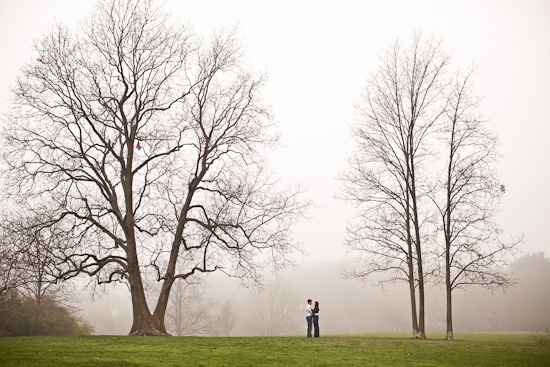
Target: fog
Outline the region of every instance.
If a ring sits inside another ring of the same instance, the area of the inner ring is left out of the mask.
[[[236,321],[229,336],[305,334],[304,309],[308,298],[319,301],[321,334],[377,332],[407,332],[411,330],[409,293],[406,284],[387,284],[381,289],[374,278],[364,282],[343,279],[342,272],[360,267],[353,255],[346,256],[342,238],[353,209],[334,198],[339,186],[335,178],[345,166],[352,144],[348,128],[355,118],[353,106],[369,74],[375,69],[378,58],[396,39],[407,40],[417,29],[441,37],[457,65],[478,65],[476,91],[483,97],[482,110],[491,127],[499,136],[502,156],[498,169],[507,189],[498,220],[506,235],[523,233],[526,239],[521,249],[525,257],[509,269],[519,282],[506,290],[490,290],[477,287],[454,291],[454,332],[509,331],[542,331],[550,326],[550,224],[548,185],[550,181],[550,120],[544,108],[550,100],[550,2],[526,1],[443,2],[439,1],[338,2],[322,1],[283,2],[231,1],[166,1],[175,16],[195,27],[197,34],[206,34],[216,27],[238,24],[251,68],[266,71],[269,77],[264,97],[272,106],[283,146],[268,158],[285,182],[301,184],[315,205],[307,219],[296,226],[295,237],[309,255],[296,259],[296,267],[287,269],[276,276],[266,272],[263,291],[241,287],[239,280],[215,272],[197,281],[200,285],[187,285],[194,305],[186,304],[186,316],[200,320],[202,324],[189,327],[193,335],[223,335],[220,318],[225,305],[231,304]],[[0,62],[0,112],[7,112],[10,92],[21,64],[37,58],[31,44],[56,20],[72,26],[92,9],[93,1],[1,1],[0,6],[0,37],[3,50]],[[95,327],[95,334],[128,334],[132,321],[132,309],[129,292],[125,285],[110,285],[94,292],[84,287],[89,280],[80,278],[73,287],[80,315]],[[442,285],[430,283],[426,291],[426,328],[428,332],[445,332],[445,295]],[[527,254],[546,250],[546,257]],[[207,313],[196,316],[201,309],[207,309]]]
[[[184,285],[197,291],[186,305],[197,304],[208,310],[199,317],[204,326],[201,330],[192,329],[184,330],[183,335],[221,336],[219,321],[225,303],[231,302],[236,321],[228,336],[283,335],[299,335],[305,333],[305,305],[308,298],[319,301],[320,307],[320,328],[322,334],[367,333],[374,332],[411,332],[410,302],[407,284],[389,284],[379,287],[376,280],[372,279],[366,283],[343,279],[342,273],[358,265],[351,258],[332,262],[314,262],[298,269],[288,269],[278,277],[266,276],[264,290],[242,288],[238,279],[230,278],[222,274],[211,274],[202,285]],[[491,290],[475,287],[453,292],[454,300],[453,318],[455,333],[476,332],[523,332],[544,331],[550,324],[550,259],[539,253],[524,256],[510,268],[518,284],[505,290]],[[79,305],[81,316],[95,326],[95,334],[102,335],[107,334],[126,335],[131,327],[132,317],[129,293],[124,286],[120,285],[98,293],[92,299],[90,291],[82,295]],[[445,332],[445,293],[442,286],[430,284],[426,291],[426,327],[428,332]],[[184,307],[183,317],[196,318],[195,310]],[[177,336],[171,324],[167,322],[168,330]]]

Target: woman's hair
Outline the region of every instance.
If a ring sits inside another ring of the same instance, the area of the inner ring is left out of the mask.
[[[319,306],[319,302],[317,301],[315,301],[314,306],[316,308],[320,307]]]

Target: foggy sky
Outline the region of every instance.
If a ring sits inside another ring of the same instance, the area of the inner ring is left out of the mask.
[[[344,169],[353,144],[348,128],[356,117],[353,107],[369,74],[375,71],[378,58],[398,38],[405,44],[415,30],[439,36],[453,56],[454,66],[478,65],[476,91],[483,99],[481,108],[492,129],[499,135],[502,158],[499,165],[502,182],[507,186],[499,222],[506,235],[525,234],[524,252],[550,250],[550,196],[547,192],[550,180],[550,118],[547,112],[550,92],[550,1],[386,1],[182,1],[170,0],[166,4],[176,18],[191,25],[199,35],[206,35],[217,27],[238,25],[251,69],[268,72],[269,79],[264,94],[266,101],[271,104],[282,140],[282,147],[269,156],[274,166],[285,182],[301,184],[317,206],[310,212],[311,220],[300,223],[295,234],[310,256],[300,262],[344,257],[343,234],[353,209],[333,198],[339,186],[335,178]],[[33,41],[47,31],[56,20],[71,26],[92,10],[94,1],[48,0],[0,0],[0,43],[2,47],[0,62],[0,111],[5,112],[8,105],[9,91],[22,64],[34,61]]]

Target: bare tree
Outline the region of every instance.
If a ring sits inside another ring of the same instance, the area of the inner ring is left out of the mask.
[[[23,283],[25,279],[22,275],[22,270],[20,266],[22,254],[13,245],[13,239],[9,232],[2,229],[0,236],[0,298],[9,292],[19,287]]]
[[[512,275],[506,270],[513,258],[510,256],[521,239],[504,244],[499,238],[500,230],[494,219],[500,198],[505,192],[504,186],[498,182],[494,167],[496,156],[496,136],[487,131],[479,113],[479,100],[474,96],[471,79],[473,71],[466,73],[458,72],[455,79],[451,85],[443,134],[445,138],[446,164],[445,177],[441,186],[440,198],[433,198],[438,210],[440,221],[439,227],[444,239],[444,246],[441,256],[444,264],[447,314],[446,340],[453,340],[452,313],[452,293],[454,289],[474,285],[504,288],[513,282]]]
[[[418,34],[413,37],[410,49],[403,50],[397,42],[381,59],[378,71],[369,79],[359,107],[360,120],[354,128],[353,133],[357,147],[349,162],[350,169],[341,177],[345,184],[342,198],[354,203],[358,210],[357,219],[348,230],[347,243],[350,250],[360,252],[365,260],[366,270],[348,273],[352,278],[364,278],[375,272],[385,272],[389,274],[387,281],[405,281],[409,284],[412,318],[413,338],[425,338],[425,328],[423,240],[425,236],[422,229],[428,210],[422,207],[427,190],[425,180],[422,176],[426,157],[429,153],[428,137],[435,131],[445,109],[445,101],[440,98],[445,86],[443,74],[449,60],[435,39],[425,40]],[[416,305],[416,286],[418,290],[418,312]]]
[[[291,292],[278,283],[274,283],[267,287],[259,293],[251,294],[247,303],[248,314],[247,319],[251,329],[255,331],[258,335],[267,336],[275,335],[282,330],[284,330],[285,324],[293,321],[292,319],[297,315],[296,310],[296,305],[299,304],[296,296]]]
[[[167,310],[166,317],[167,330],[173,331],[176,336],[198,335],[205,335],[209,333],[212,320],[212,314],[213,302],[205,298],[202,281],[187,282],[182,279],[174,283],[170,298],[170,302]]]
[[[17,269],[17,275],[19,279],[17,287],[18,292],[27,297],[39,305],[45,300],[53,300],[60,304],[68,299],[67,284],[62,288],[56,275],[56,259],[53,253],[56,248],[63,248],[67,245],[66,234],[58,230],[57,226],[42,228],[35,225],[39,222],[37,217],[19,217],[10,219],[6,217],[2,224],[2,233],[9,233],[10,243],[9,245],[17,257],[14,265]]]
[[[71,235],[71,245],[55,251],[59,267],[58,277],[65,279],[85,274],[95,277],[99,283],[128,282],[133,306],[132,335],[167,335],[164,320],[171,289],[175,280],[218,270],[246,279],[258,280],[260,269],[269,264],[278,269],[288,262],[288,254],[295,248],[289,237],[289,228],[303,213],[307,205],[299,199],[299,189],[278,190],[276,181],[264,166],[263,151],[278,139],[270,134],[272,122],[259,94],[265,79],[242,69],[242,54],[234,33],[222,31],[205,40],[192,41],[189,30],[170,23],[165,13],[150,0],[105,0],[77,34],[73,34],[60,25],[37,43],[38,61],[25,65],[15,89],[15,103],[3,136],[11,194],[43,218],[41,226],[57,225]],[[162,287],[153,313],[147,304],[143,277],[155,276]]]
[[[231,300],[227,300],[218,308],[216,308],[216,315],[213,320],[212,330],[215,335],[219,335],[223,336],[228,337],[237,324],[239,318],[238,313],[233,304]]]

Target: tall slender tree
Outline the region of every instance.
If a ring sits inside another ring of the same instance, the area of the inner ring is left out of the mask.
[[[375,272],[385,272],[389,274],[387,281],[405,280],[409,285],[412,319],[413,338],[425,338],[425,272],[423,256],[423,230],[424,216],[427,210],[424,206],[426,191],[426,185],[423,179],[424,160],[429,152],[429,136],[436,130],[445,110],[445,101],[440,97],[446,86],[444,73],[449,59],[435,39],[424,39],[416,33],[409,48],[403,50],[397,42],[381,59],[377,72],[370,77],[359,105],[360,118],[353,131],[357,147],[349,163],[351,168],[341,177],[346,185],[342,197],[356,204],[358,209],[357,219],[348,230],[347,243],[351,251],[359,251],[365,255],[366,267],[364,271],[350,272],[348,276],[363,278]],[[418,289],[418,309],[416,301],[416,289]]]
[[[260,269],[269,264],[278,269],[289,262],[288,253],[297,247],[291,241],[289,228],[303,213],[307,204],[300,200],[298,188],[278,189],[277,182],[264,164],[263,152],[278,140],[272,132],[272,121],[260,95],[265,78],[246,71],[242,65],[242,51],[234,32],[221,31],[204,40],[193,38],[190,30],[172,23],[166,13],[151,0],[104,0],[76,34],[58,25],[36,45],[37,60],[25,66],[15,88],[15,102],[3,133],[4,156],[8,165],[9,190],[13,197],[42,218],[41,226],[57,225],[70,235],[70,246],[55,249],[59,278],[67,279],[83,273],[95,277],[99,283],[122,281],[129,285],[133,308],[132,335],[167,335],[164,318],[174,280],[187,278],[198,272],[222,271],[245,279],[258,280]],[[143,277],[155,277],[162,285],[155,307],[148,307]]]
[[[472,285],[480,285],[488,287],[505,287],[513,283],[513,278],[507,270],[516,246],[521,242],[521,238],[506,243],[499,239],[500,230],[495,220],[495,214],[501,197],[506,189],[498,181],[494,166],[497,155],[496,147],[497,137],[487,130],[479,112],[479,101],[473,91],[472,80],[473,70],[466,73],[459,71],[450,85],[448,96],[448,106],[442,132],[444,147],[447,157],[441,161],[446,163],[445,173],[438,199],[433,198],[439,214],[439,228],[442,234],[444,246],[440,254],[444,265],[446,297],[446,340],[453,340],[452,303],[452,291],[457,288],[461,288]]]

